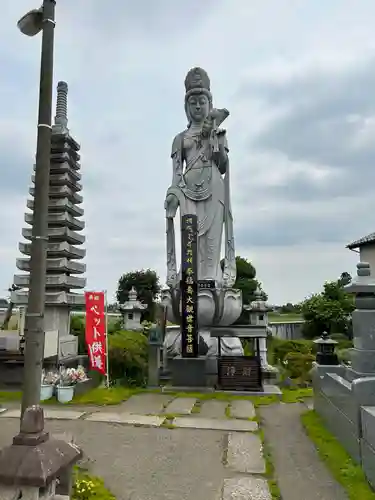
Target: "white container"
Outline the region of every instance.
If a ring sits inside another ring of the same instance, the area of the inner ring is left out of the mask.
[[[45,401],[52,398],[54,386],[50,384],[43,384],[41,385],[40,394],[40,401]]]
[[[66,403],[71,402],[74,396],[74,387],[73,385],[71,386],[57,386],[57,398],[60,403]]]

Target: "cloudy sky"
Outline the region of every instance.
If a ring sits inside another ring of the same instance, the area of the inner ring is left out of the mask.
[[[114,292],[121,273],[146,267],[155,268],[165,280],[165,247],[164,196],[172,176],[170,152],[172,138],[185,127],[183,78],[192,66],[202,66],[209,72],[215,105],[232,111],[226,123],[231,154],[232,196],[237,254],[251,259],[272,303],[303,300],[308,294],[318,291],[325,280],[336,279],[342,271],[354,272],[357,255],[344,248],[347,243],[375,230],[375,36],[374,31],[375,3],[371,0],[193,0],[187,1],[165,0],[66,0],[57,2],[54,79],[69,83],[69,127],[74,138],[81,144],[83,192],[85,209],[88,287]],[[0,53],[1,74],[0,83],[0,213],[0,291],[10,285],[14,272],[35,150],[40,47],[40,37],[28,38],[17,32],[16,21],[24,12],[39,5],[32,0],[3,0]]]

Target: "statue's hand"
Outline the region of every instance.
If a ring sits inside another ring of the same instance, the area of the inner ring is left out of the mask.
[[[166,198],[164,207],[166,211],[166,218],[174,218],[176,214],[178,206],[178,199],[175,195],[171,194],[169,194]]]

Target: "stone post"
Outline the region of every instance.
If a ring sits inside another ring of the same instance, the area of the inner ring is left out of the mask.
[[[362,377],[375,375],[375,337],[374,333],[375,329],[375,279],[371,276],[369,263],[361,262],[357,264],[357,278],[351,283],[344,287],[346,292],[355,293],[355,304],[356,308],[352,314],[353,340],[354,347],[351,352],[351,356],[352,368],[347,370],[348,378],[352,380]]]
[[[66,487],[63,491],[60,498],[69,499],[71,494],[72,476],[72,466],[82,457],[82,451],[74,444],[64,440],[50,438],[49,433],[44,430],[44,418],[43,409],[38,406],[33,406],[26,409],[23,416],[19,434],[14,437],[11,445],[0,450],[0,500],[8,500],[24,498],[26,500],[53,500],[56,496],[56,487],[61,477]]]
[[[160,375],[161,359],[160,350],[163,345],[163,329],[161,325],[157,325],[149,329],[149,344],[148,367],[148,386],[152,388],[153,387],[159,387],[160,383]]]

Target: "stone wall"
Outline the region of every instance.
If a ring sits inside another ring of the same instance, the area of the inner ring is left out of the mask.
[[[322,418],[327,428],[340,442],[354,461],[361,465],[370,484],[375,489],[375,377],[362,378],[349,382],[346,377],[346,368],[342,366],[326,366],[316,365],[312,372],[314,391],[314,409]]]
[[[272,336],[285,340],[298,340],[303,338],[302,332],[302,328],[305,321],[295,321],[293,322],[270,322],[269,325],[272,330]]]

